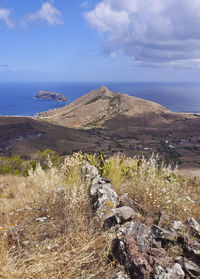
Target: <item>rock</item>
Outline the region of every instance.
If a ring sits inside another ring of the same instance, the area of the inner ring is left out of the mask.
[[[175,265],[171,268],[166,268],[166,269],[159,265],[155,268],[155,273],[153,277],[155,279],[183,279],[185,276],[185,274],[181,266],[177,263],[175,263]]]
[[[30,244],[30,241],[27,240],[23,242],[23,246],[24,245],[26,246]]]
[[[44,222],[49,218],[45,217],[40,217],[36,219],[36,221],[40,222]]]
[[[134,200],[128,197],[128,193],[123,194],[125,195],[120,196],[119,201],[120,206],[127,206],[133,208],[135,204]]]
[[[133,209],[127,206],[121,206],[123,207],[115,208],[112,210],[115,216],[115,218],[118,224],[121,224],[129,220],[133,217],[134,217],[135,213]]]
[[[173,221],[171,224],[170,230],[173,231],[178,231],[184,228],[184,224],[180,221]]]
[[[153,238],[158,239],[162,239],[170,241],[175,241],[177,237],[176,233],[168,230],[165,230],[155,225],[152,225],[151,228],[151,234]]]
[[[165,271],[161,271],[161,272],[156,270],[156,275],[155,273],[153,278],[156,279],[177,279],[181,278],[177,276],[173,271],[174,270],[169,269]]]
[[[45,91],[39,91],[37,95],[34,97],[35,99],[48,100],[53,100],[59,102],[65,102],[67,101],[66,97],[62,94],[53,92]]]
[[[118,197],[116,193],[112,188],[110,184],[96,184],[90,188],[90,193],[93,198],[93,203],[96,216],[97,215],[104,221],[112,217],[114,218],[114,214],[112,210],[118,205]]]
[[[115,276],[114,274],[114,278],[113,276],[112,279],[128,279],[128,276],[123,272],[122,271],[118,272]]]
[[[94,184],[94,185],[90,187],[90,193],[91,197],[95,197],[98,193],[98,191],[101,186],[101,184]]]
[[[167,251],[163,248],[154,248],[150,247],[152,248],[148,251],[149,255],[151,255],[151,258],[153,262],[154,266],[160,266],[164,268],[165,269],[171,267],[174,262],[172,258],[168,256],[168,255]]]
[[[185,259],[184,263],[184,267],[187,272],[191,277],[192,278],[197,278],[199,279],[200,277],[200,268],[193,262]]]
[[[119,240],[125,236],[133,236],[135,239],[139,248],[141,251],[145,251],[149,249],[149,241],[150,231],[151,233],[150,227],[148,227],[144,224],[138,222],[134,222],[132,221],[120,227],[116,235]]]
[[[152,272],[152,268],[149,263],[149,256],[144,252],[139,251],[138,245],[137,244],[133,236],[126,236],[122,239],[116,239],[113,249],[113,253],[120,263],[124,265],[129,274],[131,279],[140,278],[148,278],[150,273]]]
[[[97,168],[91,165],[87,162],[86,162],[83,168],[83,171],[86,184],[90,186],[91,187],[97,184],[110,184],[107,181],[109,180],[104,179],[100,176],[98,171]]]
[[[191,257],[199,257],[200,255],[200,243],[195,240],[192,240],[188,237],[184,235],[180,235],[177,240],[182,246],[185,252]]]
[[[193,218],[188,218],[187,221],[189,225],[194,231],[200,235],[200,224]]]
[[[184,278],[185,276],[185,274],[180,264],[176,263],[175,264],[172,269],[173,272],[180,278]]]

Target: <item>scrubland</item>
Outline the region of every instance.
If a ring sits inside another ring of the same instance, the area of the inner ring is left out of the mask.
[[[47,279],[66,278],[70,279],[85,278],[112,278],[112,275],[123,268],[112,258],[112,234],[106,228],[102,228],[99,220],[94,215],[88,187],[83,172],[83,167],[86,160],[97,167],[101,175],[110,180],[119,196],[128,193],[129,197],[133,199],[137,214],[136,218],[145,223],[156,223],[161,212],[165,212],[173,219],[185,221],[187,217],[193,217],[199,222],[200,202],[199,198],[200,190],[200,182],[195,179],[188,179],[175,175],[170,166],[166,167],[154,155],[149,160],[125,157],[119,154],[105,160],[101,152],[98,157],[94,155],[85,155],[78,153],[52,162],[47,155],[45,165],[40,162],[35,164],[29,171],[22,175],[19,171],[15,174],[8,171],[0,175],[0,278],[11,279],[17,278],[38,279]]]

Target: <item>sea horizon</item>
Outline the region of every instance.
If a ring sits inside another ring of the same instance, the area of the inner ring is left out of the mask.
[[[103,85],[107,86],[111,90],[148,100],[158,103],[170,110],[174,112],[196,113],[200,113],[200,82],[154,82],[156,81],[148,82],[113,82],[101,81],[95,82],[73,81],[69,82],[55,81],[14,81],[10,82],[6,81],[0,81],[0,94],[1,98],[0,107],[0,115],[17,116],[33,116],[41,112],[61,107],[69,103],[93,90],[97,89]],[[56,92],[63,94],[68,99],[68,103],[60,103],[49,100],[47,101],[34,99],[34,97],[40,90]]]

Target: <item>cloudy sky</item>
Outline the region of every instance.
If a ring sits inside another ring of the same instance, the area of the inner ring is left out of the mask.
[[[1,37],[0,52],[0,81],[17,80],[51,80],[74,81],[200,81],[200,0],[73,0],[0,0],[0,33]]]

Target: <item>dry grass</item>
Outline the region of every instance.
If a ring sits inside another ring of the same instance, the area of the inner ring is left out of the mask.
[[[91,202],[88,193],[88,187],[85,183],[81,166],[82,161],[81,155],[68,156],[59,168],[53,167],[49,161],[49,170],[44,171],[39,165],[34,172],[30,172],[30,176],[26,178],[18,176],[8,175],[0,176],[0,278],[7,279],[58,279],[111,278],[121,268],[108,259],[112,243],[112,237],[108,232],[101,229],[98,220],[93,217]],[[108,175],[118,194],[128,193],[138,203],[144,218],[151,216],[155,221],[160,211],[165,211],[179,219],[185,220],[187,216],[192,216],[199,221],[200,202],[198,198],[200,193],[199,181],[184,179],[175,175],[170,167],[158,166],[157,159],[153,157],[148,161],[135,158],[127,158],[120,155],[116,155],[108,160]]]
[[[172,215],[176,216],[176,218],[184,221],[188,217],[194,216],[193,217],[200,221],[199,213],[200,211],[200,202],[199,198],[200,194],[200,182],[199,180],[183,178],[175,174],[173,169],[169,166],[168,167],[158,164],[159,158],[152,156],[150,160],[134,158],[128,158],[121,155],[116,155],[108,160],[110,163],[109,177],[113,186],[119,194],[128,193],[140,206],[146,214],[156,218],[162,210]]]
[[[34,279],[50,279],[65,278],[73,279],[82,278],[111,278],[111,276],[117,269],[108,259],[111,246],[112,240],[108,233],[102,230],[98,225],[98,221],[94,219],[92,212],[87,188],[82,177],[79,158],[75,157],[66,158],[65,162],[59,169],[51,167],[48,171],[43,171],[39,165],[34,173],[33,171],[28,178],[18,177],[8,175],[0,177],[1,192],[0,203],[0,209],[2,213],[0,218],[0,278],[9,279]]]

